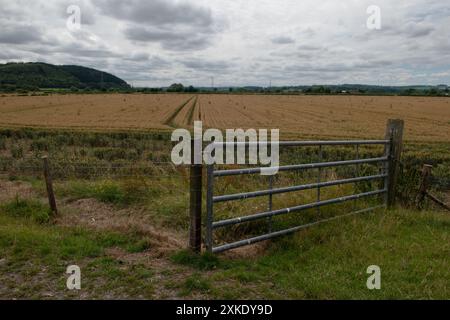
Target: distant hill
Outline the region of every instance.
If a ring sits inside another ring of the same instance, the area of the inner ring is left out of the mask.
[[[43,63],[9,63],[5,64],[0,64],[0,87],[7,88],[22,88],[26,89],[35,88],[65,88],[94,89],[127,88],[131,87],[125,81],[111,74],[97,70],[80,66],[74,66],[70,65],[64,66],[59,66]]]

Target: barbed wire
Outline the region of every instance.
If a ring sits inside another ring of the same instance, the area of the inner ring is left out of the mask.
[[[18,160],[16,159],[12,159],[10,160],[0,160],[0,164],[4,163],[8,164],[16,162],[42,162],[41,159],[22,159]],[[57,159],[53,159],[52,161],[53,163],[62,164],[78,164],[83,165],[88,163],[92,163],[92,161],[87,162],[83,162],[65,161],[61,161]],[[160,164],[175,165],[173,162],[169,161],[159,161],[157,162],[149,160],[150,161],[141,161],[151,164]],[[127,160],[128,162],[132,160]],[[116,162],[120,162],[120,159],[119,161]]]

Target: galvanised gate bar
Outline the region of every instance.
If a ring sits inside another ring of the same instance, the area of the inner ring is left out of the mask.
[[[320,175],[317,183],[279,188],[273,189],[271,182],[268,190],[264,190],[228,195],[214,195],[214,180],[229,176],[260,174],[265,168],[253,168],[229,170],[215,170],[214,165],[207,166],[207,211],[206,234],[206,247],[208,252],[217,253],[296,232],[302,229],[321,223],[350,215],[372,211],[376,209],[386,207],[388,203],[388,191],[391,177],[389,167],[392,156],[392,138],[388,137],[390,139],[381,140],[335,141],[291,141],[279,142],[279,147],[294,147],[317,146],[321,157],[323,146],[356,146],[358,158],[359,145],[385,145],[384,155],[378,158],[360,159],[341,161],[312,163],[284,166],[279,166],[279,172],[304,170],[366,164],[383,164],[382,174],[367,176],[362,176],[341,180],[321,182]],[[283,230],[272,232],[255,237],[214,247],[214,230],[225,227],[257,220],[295,213],[305,210],[369,197],[384,194],[383,204],[347,214]],[[269,211],[256,213],[251,215],[219,221],[214,221],[214,204],[216,203],[254,198],[269,196]],[[382,189],[325,200],[320,200],[320,188],[374,180],[384,181]],[[276,210],[272,210],[272,195],[312,189],[317,189],[317,201],[315,202]],[[249,147],[250,142],[245,143],[232,143],[236,146],[244,144]],[[225,145],[230,143],[221,143]]]

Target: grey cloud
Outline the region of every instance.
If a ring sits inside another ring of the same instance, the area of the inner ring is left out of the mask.
[[[0,60],[7,60],[11,61],[22,60],[26,52],[19,51],[13,50],[1,50],[0,53]]]
[[[178,33],[168,30],[141,27],[139,26],[132,26],[125,29],[125,34],[127,38],[133,40],[146,42],[147,41],[151,42],[168,41],[168,42],[173,41],[180,41],[185,39],[186,34]]]
[[[435,3],[430,3],[425,7],[421,6],[417,4],[412,4],[409,8],[409,12],[408,16],[410,16],[411,21],[418,22],[428,21],[432,21],[439,17],[439,18],[444,17],[448,17],[450,14],[450,8],[445,1],[435,1]]]
[[[315,31],[311,28],[307,28],[307,29],[303,31],[303,34],[308,37],[312,37],[316,35],[316,31]]]
[[[140,42],[155,42],[160,43],[163,48],[165,49],[177,51],[190,50],[197,50],[202,49],[208,46],[210,42],[210,35],[199,33],[196,34],[194,31],[186,29],[174,30],[155,28],[147,28],[139,26],[130,26],[125,29],[124,35],[129,39]]]
[[[107,48],[103,47],[91,47],[75,43],[71,43],[67,44],[59,44],[58,46],[48,47],[50,46],[45,46],[35,51],[42,54],[49,53],[60,53],[75,56],[78,58],[82,57],[91,58],[118,58],[123,56],[118,53],[112,51]]]
[[[159,0],[15,0],[0,0],[0,61],[45,61],[58,64],[77,64],[100,68],[144,85],[166,85],[176,80],[197,85],[206,85],[210,74],[214,74],[217,83],[234,85],[267,84],[267,79],[275,80],[273,85],[348,81],[355,78],[357,82],[378,83],[382,81],[407,83],[421,81],[435,81],[431,75],[448,70],[450,54],[449,3],[441,0],[410,0],[407,4],[398,1],[380,0],[382,11],[382,30],[368,30],[365,26],[365,5],[342,5],[333,0],[324,0],[318,10],[308,10],[318,6],[313,0],[305,0],[300,7],[296,0],[285,0],[282,6],[273,1],[245,0],[246,6],[235,1]],[[82,11],[82,31],[69,33],[65,25],[67,5],[79,5]],[[448,76],[438,82],[450,81]]]
[[[150,57],[151,56],[147,53],[141,52],[142,53],[136,52],[138,53],[133,53],[125,58],[126,60],[139,62],[144,61],[148,61]]]
[[[298,47],[299,50],[304,51],[327,51],[327,49],[320,46],[308,45],[302,45]]]
[[[292,65],[284,67],[284,71],[288,72],[290,71],[306,73],[307,72],[313,72],[317,73],[324,72],[334,72],[338,73],[343,72],[354,72],[362,70],[369,70],[381,68],[393,65],[392,61],[386,60],[374,60],[370,61],[347,63],[325,63],[320,65],[316,65],[308,63],[303,64],[299,65]]]
[[[437,42],[434,46],[434,47],[438,52],[440,54],[450,55],[450,44],[449,42],[444,40],[445,41]]]
[[[424,24],[415,24],[411,23],[404,27],[404,33],[405,33],[411,38],[418,38],[427,36],[431,34],[435,29],[433,26]]]
[[[200,50],[206,48],[211,42],[212,37],[218,32],[215,28],[211,10],[186,1],[160,0],[147,1],[143,0],[94,0],[94,4],[99,7],[104,14],[122,20],[129,22],[123,33],[127,39],[143,43],[148,42],[159,43],[163,49],[174,51],[193,50]]]
[[[400,37],[405,38],[403,37],[414,38],[419,38],[428,36],[435,31],[435,27],[432,24],[424,22],[417,22],[409,21],[405,23],[405,22],[394,24],[390,24],[384,25],[380,31],[381,35],[394,36]],[[372,36],[378,36],[376,32],[371,32],[369,31],[363,35],[364,37],[369,35]]]
[[[0,52],[0,59],[5,60],[12,60],[16,58],[17,56],[10,53],[2,52]]]
[[[0,43],[11,44],[24,44],[41,41],[42,35],[40,31],[36,28],[32,26],[28,26],[22,25],[24,26],[12,25],[1,25],[0,39]]]
[[[300,58],[298,59],[326,58],[328,54],[337,54],[334,50],[330,50],[325,47],[318,46],[312,45],[301,45],[296,49],[290,51],[284,50],[280,50],[271,52],[270,55],[271,57],[280,58],[278,57],[285,58],[289,58],[293,59]]]
[[[116,53],[114,53],[108,50],[96,49],[80,48],[76,48],[76,47],[71,49],[69,48],[64,48],[66,49],[62,51],[68,53],[69,52],[77,56],[80,56],[92,58],[110,58],[119,57],[121,56]]]
[[[295,39],[294,39],[290,37],[284,36],[280,36],[271,39],[271,42],[275,44],[290,44],[295,43]]]
[[[112,68],[115,74],[123,78],[133,81],[143,81],[151,79],[157,79],[160,75],[159,71],[171,67],[170,63],[158,58],[150,58],[148,61],[136,63],[134,61],[120,60],[115,60],[112,64]]]
[[[95,59],[118,58],[123,58],[123,55],[108,48],[108,47],[100,45],[92,45],[88,43],[77,42],[62,43],[53,38],[53,43],[49,45],[49,41],[44,41],[37,45],[33,47],[33,52],[37,54],[51,56],[56,54],[60,55],[76,57],[77,60],[84,58]]]
[[[151,56],[146,53],[134,53],[124,59],[122,58],[117,58],[118,63],[118,67],[128,71],[138,72],[142,72],[142,68],[147,68],[153,70],[159,70],[170,67],[171,63],[164,59],[157,56]],[[124,64],[123,61],[130,62]]]
[[[205,59],[191,59],[189,60],[183,61],[181,62],[185,67],[199,71],[216,72],[220,72],[228,69],[232,66],[229,62],[225,61],[209,61]]]
[[[104,14],[120,19],[148,25],[175,25],[179,24],[186,25],[191,25],[199,27],[207,27],[213,24],[212,14],[210,10],[191,3],[169,0],[154,0],[150,1],[144,0],[93,0],[93,3],[99,7]]]
[[[182,41],[172,41],[164,42],[162,43],[162,47],[169,50],[178,51],[200,50],[207,48],[210,44],[211,43],[209,39],[205,37],[194,37],[190,39],[186,39]]]
[[[0,14],[0,18],[3,19],[11,19],[11,21],[18,21],[15,19],[18,19],[22,18],[26,16],[26,11],[20,8],[20,6],[15,2],[10,1],[0,0],[0,8],[1,6]]]

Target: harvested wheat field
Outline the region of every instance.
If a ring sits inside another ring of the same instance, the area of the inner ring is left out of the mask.
[[[205,127],[224,128],[279,128],[283,138],[306,138],[311,136],[325,138],[380,138],[384,133],[386,120],[390,118],[403,118],[406,122],[406,140],[431,141],[450,141],[450,98],[406,97],[337,96],[239,95],[206,95],[160,94],[154,95],[134,94],[130,95],[114,94],[104,95],[60,95],[37,97],[8,96],[0,98],[0,126],[25,126],[98,129],[145,129],[168,130],[177,127],[190,127],[194,120],[202,119]]]
[[[406,121],[406,139],[412,140],[435,141],[450,141],[450,99],[445,98],[399,97],[326,96],[288,96],[224,95],[208,95],[199,97],[199,103],[203,121],[209,126],[221,128],[249,127],[260,128],[281,128],[282,135],[298,137],[317,136],[327,138],[339,137],[370,138],[379,137],[384,134],[386,119],[401,118]]]
[[[171,128],[167,124],[174,113],[180,109],[190,96],[173,94],[169,95],[142,95],[120,94],[106,94],[104,95],[63,95],[41,96],[12,96],[0,98],[0,125],[49,127],[62,128],[113,129],[166,129]]]

